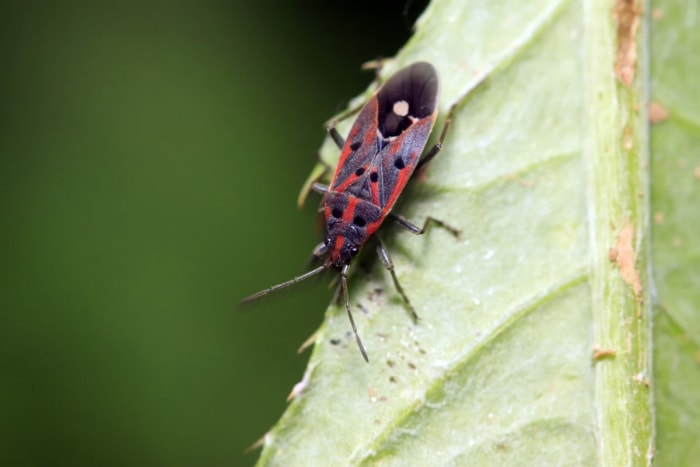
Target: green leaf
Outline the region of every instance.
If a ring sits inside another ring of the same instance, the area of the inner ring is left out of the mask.
[[[387,274],[368,246],[364,257],[370,268],[355,263],[350,292],[355,319],[371,360],[365,365],[356,346],[343,308],[332,304],[318,333],[307,372],[282,420],[265,436],[260,465],[345,465],[368,464],[446,465],[643,465],[657,455],[667,465],[689,464],[700,454],[694,441],[700,436],[699,355],[700,247],[698,242],[700,193],[700,98],[694,78],[700,74],[700,35],[693,0],[657,2],[664,15],[649,28],[650,7],[628,0],[501,0],[441,0],[432,2],[418,23],[415,36],[382,71],[383,78],[417,59],[433,62],[441,76],[441,115],[455,103],[459,106],[443,149],[423,176],[408,187],[395,210],[420,224],[429,214],[462,230],[460,241],[439,228],[417,237],[389,227],[385,232],[399,278],[422,319],[414,325]],[[650,76],[655,98],[671,116],[653,128],[650,142],[646,113]],[[334,167],[339,150],[327,139],[320,154],[324,165]],[[652,296],[655,301],[654,370],[652,374]],[[650,295],[652,270],[658,295]],[[351,118],[338,127],[346,135]],[[654,444],[654,413],[659,452]]]
[[[696,78],[700,73],[700,6],[695,0],[673,1],[655,1],[651,24],[651,80],[653,105],[668,117],[651,127],[653,240],[652,253],[655,286],[657,290],[654,327],[654,393],[656,409],[658,465],[693,465],[700,459],[700,384],[700,246],[698,235],[700,228],[700,95]]]

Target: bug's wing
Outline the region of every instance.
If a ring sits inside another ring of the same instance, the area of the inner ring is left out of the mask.
[[[410,127],[410,131],[405,131],[391,141],[380,152],[370,165],[370,178],[372,173],[377,172],[376,183],[370,183],[371,196],[376,205],[380,206],[384,216],[390,211],[411,177],[418,162],[431,132],[435,117],[416,120]]]
[[[369,170],[370,178],[373,172],[377,172],[377,182],[370,189],[372,197],[385,215],[389,212],[410,178],[420,158],[432,130],[437,114],[437,99],[438,83],[435,69],[429,63],[419,62],[399,71],[377,94],[378,111],[377,116],[379,134],[382,147],[370,164]]]
[[[330,191],[345,192],[366,199],[366,188],[368,188],[367,170],[380,151],[382,142],[377,130],[378,101],[375,96],[362,108],[347,137],[330,187]]]
[[[437,75],[433,66],[425,62],[418,62],[402,69],[392,76],[360,112],[348,136],[330,187],[331,191],[341,191],[373,203],[388,212],[410,177],[426,143],[435,120],[438,85]]]

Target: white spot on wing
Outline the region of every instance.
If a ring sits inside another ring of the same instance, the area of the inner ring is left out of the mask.
[[[408,102],[404,100],[399,100],[401,101],[396,101],[393,106],[392,111],[397,115],[403,117],[407,115],[408,115],[409,110],[409,106]]]

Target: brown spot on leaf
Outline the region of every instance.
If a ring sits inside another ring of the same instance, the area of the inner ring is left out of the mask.
[[[633,377],[634,380],[639,383],[644,385],[645,387],[649,387],[650,385],[650,380],[645,376],[644,372],[639,373]]]
[[[635,76],[637,55],[635,39],[639,23],[640,10],[636,4],[636,0],[616,0],[613,16],[617,24],[617,55],[615,69],[615,74],[626,86],[630,86]]]
[[[593,351],[592,360],[597,361],[608,358],[614,358],[616,355],[616,350],[612,349],[604,349],[594,346]]]
[[[662,224],[665,220],[665,216],[663,212],[656,212],[654,215],[654,219],[655,223],[660,224]]]
[[[615,254],[609,253],[610,259],[618,266],[621,275],[623,279],[632,289],[638,302],[642,302],[642,286],[639,274],[636,268],[636,253],[633,246],[634,234],[634,226],[627,220],[625,220],[620,231],[618,233],[614,249]]]
[[[632,149],[633,145],[633,139],[631,126],[627,125],[624,127],[623,134],[623,148],[628,151]]]
[[[669,115],[667,110],[659,103],[654,101],[650,101],[648,105],[648,119],[651,124],[656,124],[666,120]]]
[[[697,166],[694,170],[694,177],[699,180],[700,180],[700,166]]]

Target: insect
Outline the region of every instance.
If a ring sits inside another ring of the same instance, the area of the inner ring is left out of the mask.
[[[413,234],[423,234],[432,222],[458,236],[459,231],[429,216],[421,227],[390,211],[413,174],[437,155],[442,146],[454,108],[450,110],[437,143],[421,158],[437,116],[438,77],[434,67],[426,62],[417,62],[396,72],[362,108],[346,139],[341,136],[332,122],[328,127],[329,134],[342,152],[332,180],[328,186],[315,183],[312,188],[323,195],[322,210],[325,220],[326,234],[324,240],[313,251],[314,258],[323,261],[322,265],[302,275],[263,290],[246,298],[242,302],[247,303],[270,293],[297,283],[332,268],[339,270],[341,287],[346,310],[357,344],[364,359],[369,362],[368,356],[360,338],[350,309],[347,276],[351,261],[387,218]],[[392,261],[381,239],[377,236],[377,253],[382,263],[390,273],[395,286],[415,321],[419,318],[397,278]]]

